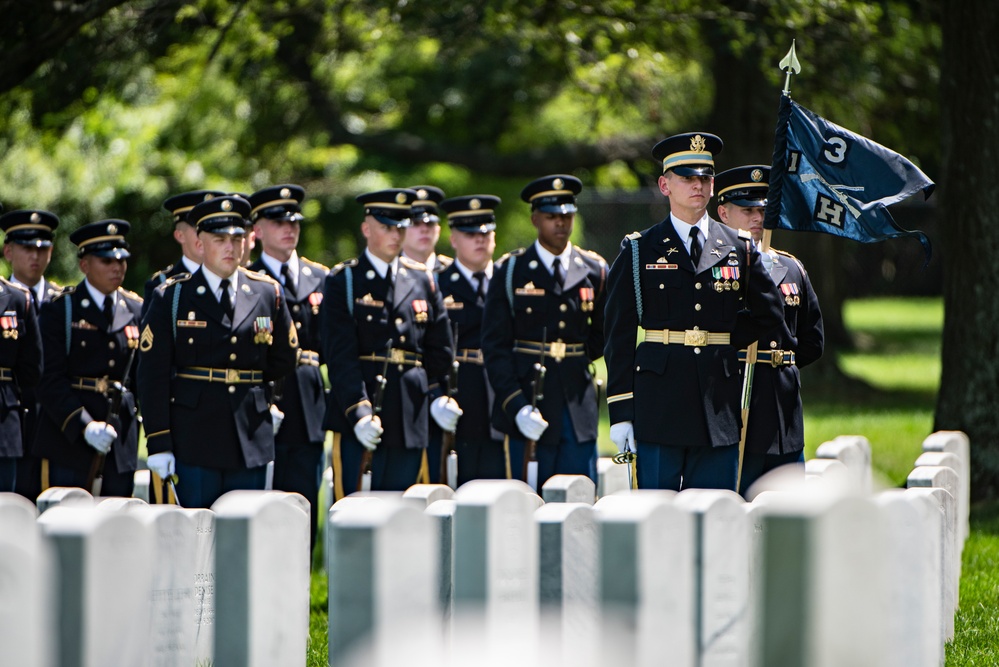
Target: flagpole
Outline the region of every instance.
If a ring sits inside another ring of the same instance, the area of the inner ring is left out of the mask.
[[[753,379],[758,350],[758,340],[748,346],[744,371],[741,401],[741,415],[742,421],[738,451],[738,460],[737,477],[735,489],[738,493],[741,483],[748,426]],[[785,83],[782,94],[788,97],[791,75],[800,72],[801,67],[795,52],[795,43],[793,39],[791,48],[779,64],[779,68],[786,72]],[[760,253],[769,253],[771,242],[772,230],[764,228],[759,249]],[[748,274],[745,279],[749,280]]]

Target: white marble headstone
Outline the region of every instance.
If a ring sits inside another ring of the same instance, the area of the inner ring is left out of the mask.
[[[454,515],[457,503],[452,499],[434,501],[424,511],[437,525],[439,540],[437,555],[438,559],[438,587],[440,608],[445,625],[445,631],[449,632],[453,609],[453,597]]]
[[[49,487],[38,496],[36,503],[40,514],[51,508],[62,505],[67,506],[71,506],[91,507],[94,503],[94,497],[87,491],[81,488],[75,487]]]
[[[391,649],[387,646],[401,636],[422,637],[423,643],[437,640],[440,633],[440,623],[437,569],[439,542],[435,523],[427,514],[401,501],[384,501],[375,503],[355,504],[332,515],[330,523],[332,549],[329,561],[329,657],[331,665],[339,665],[355,651],[374,646],[375,656]],[[413,654],[424,653],[420,644],[410,644]]]
[[[592,505],[596,499],[596,486],[590,478],[584,475],[560,475],[551,476],[542,487],[542,498],[546,503],[553,502],[586,503]]]
[[[961,539],[966,540],[969,533],[970,497],[971,483],[970,479],[971,463],[969,437],[962,431],[937,431],[926,438],[923,443],[923,452],[947,452],[956,455],[961,462],[961,468],[959,472],[960,484],[964,498],[958,498],[959,518],[962,526]]]
[[[58,619],[53,641],[58,644],[59,664],[84,667],[135,666],[141,667],[148,664],[150,643],[150,604],[152,579],[153,541],[150,529],[132,513],[103,511],[90,507],[52,507],[39,518],[39,524],[55,551],[60,571],[57,608]]]
[[[578,664],[597,649],[596,639],[600,633],[598,606],[598,558],[597,527],[592,505],[584,502],[552,502],[537,509],[533,515],[538,527],[539,551],[539,596],[542,612],[548,615],[554,627],[546,634],[553,643],[560,643],[563,660],[568,664]],[[589,478],[583,478],[590,482],[591,494],[594,487]]]
[[[815,455],[817,459],[835,459],[841,461],[847,468],[855,486],[856,492],[862,495],[869,495],[872,490],[872,468],[871,449],[869,441],[864,436],[838,436],[831,441],[825,442],[818,447]]]
[[[743,498],[734,492],[726,490],[690,489],[679,492],[674,503],[694,516],[698,601],[697,631],[699,664],[703,667],[748,665],[748,621],[750,542],[750,522],[745,510]]]
[[[438,500],[448,500],[453,498],[454,490],[445,484],[414,484],[404,491],[402,496],[405,501],[413,503],[416,508],[422,510]]]
[[[310,596],[309,518],[292,499],[283,498],[280,491],[232,491],[222,496],[211,508],[216,514],[215,621],[214,664],[241,667],[305,664],[309,629]]]
[[[940,547],[941,584],[942,588],[941,601],[941,625],[944,642],[954,639],[954,615],[957,610],[959,578],[959,565],[956,561],[958,557],[956,550],[956,534],[955,530],[957,506],[956,500],[951,493],[943,488],[922,486],[908,487],[905,492],[909,494],[926,496],[930,499],[941,520]],[[927,535],[928,540],[933,538]]]
[[[193,623],[195,638],[195,665],[211,665],[214,659],[215,605],[215,513],[207,508],[182,509],[194,522],[195,540],[193,549],[194,555],[193,594]]]
[[[30,501],[15,493],[0,493],[0,655],[4,664],[32,667],[50,667],[55,664],[55,643],[52,636],[56,606],[54,597],[57,586],[55,562],[48,542],[43,540],[37,522],[38,510]]]
[[[628,465],[615,463],[612,458],[606,457],[600,457],[597,461],[597,472],[598,476],[597,487],[597,496],[601,498],[620,491],[631,491],[629,479]]]
[[[473,480],[462,485],[455,494],[454,533],[454,584],[455,636],[476,634],[481,627],[489,640],[484,650],[513,641],[525,655],[532,653],[538,624],[538,558],[537,535],[532,513],[543,502],[527,484],[513,480]],[[471,625],[467,630],[458,628],[459,623]]]
[[[649,667],[667,664],[678,667],[691,667],[697,663],[695,597],[697,592],[695,565],[695,532],[693,514],[675,505],[673,492],[644,490],[601,498],[594,506],[599,528],[599,591],[603,626],[615,629],[612,639],[604,638],[602,657],[617,664]]]

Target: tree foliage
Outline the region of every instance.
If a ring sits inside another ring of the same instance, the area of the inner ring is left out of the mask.
[[[775,65],[795,37],[806,69],[794,82],[795,97],[813,109],[916,158],[931,172],[936,158],[934,84],[940,33],[932,3],[787,0],[495,1],[490,3],[347,0],[109,0],[86,2],[7,0],[14,29],[3,36],[8,61],[0,78],[0,200],[8,207],[48,207],[70,228],[101,217],[122,217],[134,222],[131,285],[176,257],[161,201],[174,192],[206,186],[245,193],[276,182],[301,182],[309,193],[305,253],[329,264],[356,251],[359,211],[352,196],[372,188],[432,181],[452,194],[482,191],[501,195],[500,247],[509,247],[531,236],[517,193],[523,182],[542,173],[575,172],[590,186],[635,189],[657,175],[649,149],[662,136],[695,128],[720,132],[729,143],[720,165],[768,160],[778,90],[783,80]],[[63,243],[58,256],[59,273],[72,275],[72,251]]]

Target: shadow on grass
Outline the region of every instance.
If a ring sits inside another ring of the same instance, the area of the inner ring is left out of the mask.
[[[865,381],[837,372],[808,377],[802,385],[802,399],[808,410],[818,413],[830,413],[857,408],[866,410],[889,409],[934,409],[936,401],[936,391],[902,390],[886,390],[875,387]]]

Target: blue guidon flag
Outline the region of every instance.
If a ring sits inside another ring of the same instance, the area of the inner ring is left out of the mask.
[[[936,186],[925,174],[908,160],[895,152],[822,118],[783,95],[780,106],[764,228],[820,232],[868,243],[899,237],[916,237],[923,246],[928,263],[931,252],[930,242],[924,232],[901,229],[886,208],[922,191],[927,199]]]

